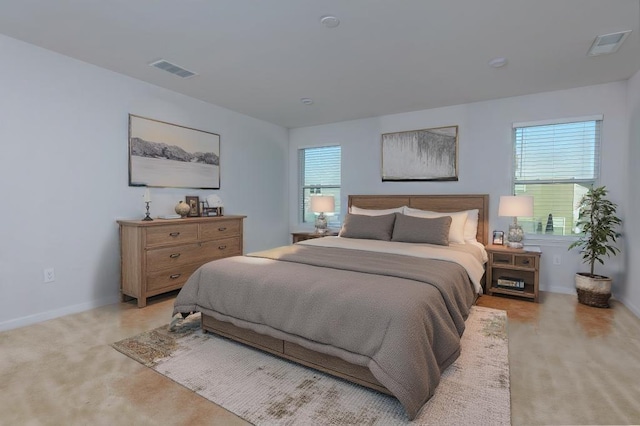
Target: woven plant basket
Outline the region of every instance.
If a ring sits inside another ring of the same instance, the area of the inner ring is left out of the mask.
[[[611,292],[612,278],[601,276],[590,276],[589,274],[577,273],[575,277],[578,300],[581,303],[590,306],[602,308],[609,308],[609,303],[608,302],[611,296]]]

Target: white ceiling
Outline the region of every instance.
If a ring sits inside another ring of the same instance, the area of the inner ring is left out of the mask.
[[[596,84],[627,79],[640,69],[640,0],[217,0],[0,0],[0,33],[263,120],[287,127],[299,127]],[[596,35],[633,30],[617,53],[590,58],[586,54]],[[185,80],[146,65],[161,57],[200,75]],[[341,25],[331,30],[320,24],[320,17],[331,14],[339,18]],[[497,70],[486,65],[489,59],[500,56],[508,57],[508,65]],[[303,96],[315,101],[310,107],[299,102]]]

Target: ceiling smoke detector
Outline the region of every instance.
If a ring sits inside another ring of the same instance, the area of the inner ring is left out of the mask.
[[[334,28],[340,25],[340,21],[337,17],[329,15],[328,15],[326,16],[321,17],[320,21],[325,27],[330,28]]]
[[[617,51],[621,45],[631,32],[631,30],[626,31],[597,36],[594,41],[587,54],[589,56],[597,56],[599,55],[613,53]]]
[[[488,65],[495,68],[499,68],[505,66],[507,63],[507,59],[503,57],[492,58],[488,63]]]
[[[148,64],[148,65],[162,70],[183,78],[189,78],[197,75],[196,73],[189,71],[184,68],[177,65],[171,63],[163,59],[156,61]]]
[[[301,98],[300,101],[305,105],[311,105],[313,104],[313,100],[310,98]]]

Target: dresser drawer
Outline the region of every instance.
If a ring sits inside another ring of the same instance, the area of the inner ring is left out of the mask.
[[[205,257],[201,245],[196,243],[148,250],[146,254],[147,270],[152,271],[164,270],[178,267],[200,261]]]
[[[210,240],[229,237],[239,235],[241,230],[241,221],[233,219],[228,219],[226,220],[220,220],[215,223],[202,223],[200,229],[200,240]]]
[[[212,260],[231,256],[240,255],[242,254],[241,250],[240,237],[233,237],[235,238],[230,238],[207,242],[202,244],[203,254],[206,258]]]
[[[164,292],[168,290],[182,287],[186,281],[195,271],[201,264],[191,264],[149,274],[147,278],[147,293],[151,294]]]
[[[197,241],[198,237],[198,224],[178,224],[155,227],[151,227],[146,230],[146,247],[150,247],[188,243]]]
[[[147,265],[147,270],[151,272],[173,268],[193,263],[204,263],[216,259],[241,254],[239,237],[235,237],[202,243],[182,245],[148,250],[146,255]]]

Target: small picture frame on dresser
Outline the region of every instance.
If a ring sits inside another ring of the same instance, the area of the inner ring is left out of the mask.
[[[200,208],[199,197],[197,196],[186,196],[185,199],[186,203],[190,206],[190,210],[187,216],[190,217],[196,217],[200,216]]]
[[[493,244],[496,245],[503,245],[504,243],[504,232],[502,231],[493,231]]]

